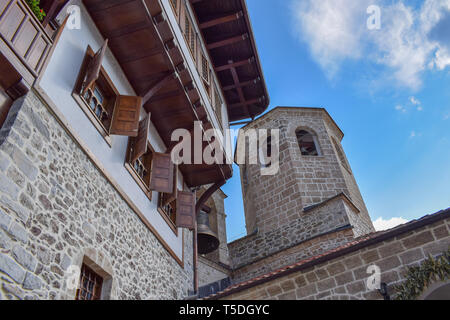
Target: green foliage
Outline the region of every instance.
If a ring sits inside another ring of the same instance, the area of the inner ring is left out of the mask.
[[[406,281],[400,285],[395,287],[396,294],[395,300],[415,300],[424,292],[428,285],[436,281],[447,281],[450,277],[450,249],[439,257],[435,259],[430,255],[428,259],[423,262],[420,266],[414,266],[409,268],[406,277]]]
[[[46,15],[46,14],[42,8],[40,8],[40,0],[26,0],[27,3],[39,21],[43,21],[43,20]]]

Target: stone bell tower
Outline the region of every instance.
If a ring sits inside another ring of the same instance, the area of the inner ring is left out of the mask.
[[[256,230],[261,233],[265,233],[291,223],[298,219],[302,220],[305,212],[337,197],[342,198],[356,212],[348,215],[348,221],[352,226],[356,237],[374,231],[369,215],[350,166],[341,144],[344,134],[330,116],[325,109],[319,108],[291,107],[278,107],[254,122],[243,128],[241,134],[250,129],[280,129],[279,148],[280,152],[279,171],[275,175],[267,176],[261,175],[261,165],[240,165],[241,177],[245,208],[247,231],[250,234]],[[329,223],[331,229],[336,222],[322,220],[322,224]]]
[[[340,143],[344,135],[325,109],[321,108],[289,107],[279,107],[274,109],[255,121],[242,128],[240,135],[248,135],[251,129],[279,129],[279,171],[273,175],[263,175],[261,168],[265,166],[260,164],[240,164],[240,170],[246,220],[247,236],[229,244],[230,255],[234,268],[243,268],[255,261],[261,261],[270,256],[279,255],[284,250],[295,258],[310,256],[341,245],[357,237],[373,232],[374,228],[349,163]],[[271,269],[269,261],[260,267],[266,271]],[[288,259],[284,256],[276,259],[287,263]],[[306,246],[301,246],[309,241],[314,241]]]

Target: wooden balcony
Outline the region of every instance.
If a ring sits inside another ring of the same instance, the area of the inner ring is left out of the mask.
[[[24,79],[31,84],[36,77],[38,77],[43,67],[53,42],[51,38],[52,31],[49,27],[45,29],[24,0],[0,0],[0,35],[1,39],[0,46],[1,52],[9,61],[21,74]]]

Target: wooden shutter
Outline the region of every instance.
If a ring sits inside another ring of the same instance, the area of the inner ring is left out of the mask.
[[[125,96],[119,95],[116,99],[116,103],[114,109],[112,121],[111,123],[110,134],[137,137],[139,128],[139,120],[140,112],[142,104],[142,98],[137,96]]]
[[[150,114],[147,114],[146,118],[140,121],[139,126],[138,132],[138,136],[135,138],[131,138],[135,140],[133,140],[133,149],[131,155],[130,162],[133,163],[139,158],[146,153],[147,153],[148,143],[148,138],[150,122]]]
[[[94,82],[98,79],[100,72],[102,64],[103,59],[108,45],[108,39],[106,39],[103,45],[91,60],[86,71],[86,75],[83,84],[83,95],[84,95],[89,87],[91,87]]]
[[[169,194],[173,192],[174,167],[173,163],[171,159],[171,154],[154,153],[153,158],[151,170],[150,183],[150,188],[151,190],[163,193],[169,193]]]
[[[177,201],[176,224],[177,228],[186,228],[191,230],[195,230],[195,220],[196,216],[195,203],[195,193],[189,192],[185,192],[179,191]]]
[[[172,193],[164,193],[163,195],[162,206],[165,206],[177,199],[178,193],[178,173],[177,166],[174,165],[173,184],[173,189]]]

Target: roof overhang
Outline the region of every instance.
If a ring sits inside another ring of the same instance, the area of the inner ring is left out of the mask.
[[[196,86],[184,60],[183,56],[176,42],[175,37],[159,1],[151,0],[117,0],[113,1],[95,0],[82,0],[85,6],[103,37],[109,39],[109,46],[137,95],[144,97],[144,108],[151,113],[152,120],[162,140],[169,149],[173,145],[171,140],[172,132],[177,129],[185,129],[191,131],[194,125],[194,121],[200,121],[207,125],[211,123],[200,100],[199,90]],[[232,175],[231,165],[213,164],[200,164],[198,165],[181,165],[180,169],[189,187],[195,187],[229,179]]]
[[[219,80],[227,103],[230,122],[251,118],[255,118],[266,110],[269,104],[269,98],[248,12],[245,0],[189,0],[195,12],[202,35]]]

